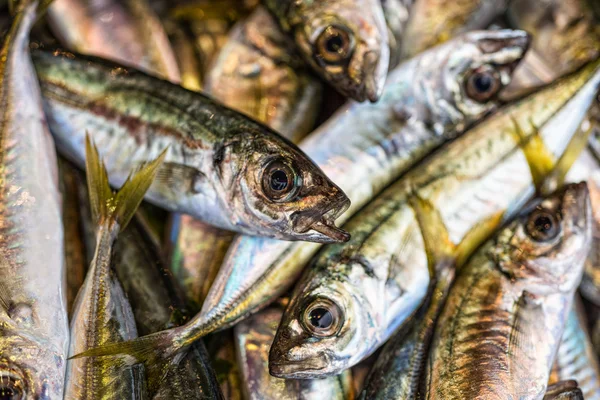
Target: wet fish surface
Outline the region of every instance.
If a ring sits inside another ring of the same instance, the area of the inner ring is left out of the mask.
[[[367,100],[374,102],[378,100],[382,92],[389,66],[389,54],[388,31],[380,0],[357,0],[323,1],[266,0],[262,2],[278,21],[281,28],[295,40],[298,50],[315,71],[342,94],[360,102]]]
[[[206,96],[106,61],[63,53],[36,51],[34,57],[45,100],[45,108],[59,150],[80,165],[83,161],[83,142],[85,130],[89,129],[106,160],[111,183],[118,186],[124,182],[130,169],[154,157],[168,147],[165,162],[156,180],[146,195],[146,199],[168,210],[186,213],[218,227],[239,232],[282,239],[327,242],[347,240],[349,235],[334,226],[334,221],[349,205],[348,198],[313,162],[296,147],[266,127],[217,103]]]
[[[48,2],[28,1],[16,1],[11,3],[13,13],[10,28],[3,38],[0,53],[0,198],[0,272],[3,277],[0,286],[0,390],[3,395],[16,398],[62,398],[69,336],[66,300],[64,241],[57,163],[54,145],[43,114],[40,91],[28,50],[29,32]]]
[[[509,225],[483,246],[461,270],[438,322],[427,367],[426,387],[428,399],[471,399],[544,398],[553,360],[558,347],[570,309],[573,294],[581,277],[584,262],[591,243],[591,212],[586,184],[568,185],[559,195],[545,199]],[[484,362],[487,368],[476,368]]]
[[[295,288],[271,351],[271,372],[277,376],[298,378],[330,375],[356,364],[384,343],[415,311],[425,298],[438,258],[451,260],[459,265],[488,236],[516,211],[551,174],[569,156],[570,142],[580,132],[578,128],[585,115],[584,111],[594,99],[600,80],[597,62],[533,95],[504,108],[438,152],[387,189],[345,225],[354,234],[349,244],[329,246],[322,251]],[[328,324],[321,326],[319,315],[327,315]]]
[[[353,141],[335,141],[335,137],[348,137],[347,132],[336,127],[323,128],[322,140],[314,139],[311,156],[339,178],[344,177],[346,184],[352,191],[353,204],[363,205],[373,193],[380,190],[395,177],[436,146],[452,138],[469,125],[496,106],[495,96],[510,78],[510,74],[523,55],[527,46],[527,35],[519,31],[471,33],[439,49],[425,54],[397,72],[398,76],[389,80],[397,85],[381,100],[382,109],[377,108],[377,104],[357,104],[354,112],[344,111],[341,115],[350,118],[348,127],[362,120],[369,128],[357,131],[366,136],[353,136]],[[160,369],[165,360],[176,355],[196,339],[216,330],[230,326],[274,300],[294,282],[307,258],[314,253],[315,248],[302,248],[305,253],[287,254],[276,269],[267,262],[278,251],[286,252],[295,249],[281,242],[241,238],[227,254],[234,254],[236,264],[224,263],[203,307],[203,311],[183,327],[138,339],[131,347],[121,345],[85,353],[86,355],[131,352],[145,361],[148,368]],[[389,122],[391,110],[403,110],[403,105],[416,114],[422,104],[427,106],[429,97],[423,94],[415,95],[408,88],[425,88],[426,92],[438,87],[438,77],[448,89],[448,99],[441,100],[445,106],[439,108],[432,104],[427,108],[440,118],[439,132],[434,129],[424,128],[420,120],[415,121],[404,130],[405,124],[393,125],[394,129],[382,128],[375,141],[371,135],[373,125],[366,120],[369,114]],[[481,73],[497,74],[497,85],[486,89],[482,95],[471,87],[471,75]],[[453,119],[454,113],[447,108],[453,104],[460,112],[458,120]],[[454,80],[443,79],[450,70],[456,74]],[[159,351],[140,353],[139,348],[151,348]],[[240,246],[249,246],[249,253],[238,252]],[[480,42],[495,46],[485,46],[486,52],[479,47]],[[408,100],[404,100],[404,90],[408,90]],[[449,70],[441,68],[444,59]],[[459,69],[453,68],[455,62],[463,67]],[[422,81],[423,86],[408,84]],[[296,265],[284,265],[293,259]],[[340,165],[335,165],[328,160],[336,160]],[[362,119],[355,115],[365,112]],[[479,71],[482,66],[486,72]]]

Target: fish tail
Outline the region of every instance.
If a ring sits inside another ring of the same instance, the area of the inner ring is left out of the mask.
[[[146,375],[149,390],[153,393],[157,390],[159,385],[164,379],[172,366],[177,364],[187,353],[188,344],[178,340],[180,328],[175,328],[158,332],[128,341],[109,344],[87,350],[83,352],[70,357],[70,359],[75,359],[87,357],[117,357],[126,365],[143,364]]]
[[[104,164],[99,155],[97,148],[92,142],[88,133],[86,139],[86,170],[90,203],[94,220],[97,226],[118,224],[119,230],[123,230],[130,221],[155,177],[166,153],[166,149],[154,160],[145,164],[136,172],[131,174],[118,192],[113,192],[109,184],[108,175]]]

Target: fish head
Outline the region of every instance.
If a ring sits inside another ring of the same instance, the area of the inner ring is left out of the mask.
[[[518,218],[501,231],[490,253],[498,268],[516,283],[523,286],[530,294],[542,296],[558,292],[572,292],[579,283],[583,270],[583,265],[591,246],[591,209],[588,190],[585,183],[568,185],[560,191],[532,205]]]
[[[267,135],[246,131],[246,135],[236,135],[237,139],[223,151],[219,158],[219,168],[220,180],[232,195],[227,200],[227,206],[232,207],[237,219],[236,223],[247,226],[261,235],[287,240],[299,240],[323,243],[344,242],[350,239],[349,234],[335,226],[334,220],[349,207],[350,201],[343,191],[329,179],[314,162],[293,144],[277,134]]]
[[[443,64],[444,72],[438,75],[442,81],[436,82],[430,97],[447,104],[443,107],[437,107],[438,111],[444,113],[449,108],[458,112],[465,123],[474,123],[494,108],[500,103],[500,93],[511,81],[514,71],[527,52],[531,38],[526,32],[518,30],[498,30],[496,31],[477,31],[465,34],[452,43],[448,44],[448,56]],[[435,120],[445,120],[438,116],[434,116]]]
[[[312,2],[310,7],[298,9],[296,13],[299,17],[296,23],[292,26],[295,39],[300,51],[315,70],[337,90],[344,95],[361,102],[367,99],[373,102],[377,101],[382,93],[389,66],[390,52],[388,40],[388,30],[379,1],[374,2],[373,6],[365,7],[363,2]]]
[[[363,293],[352,285],[340,280],[331,280],[319,283],[314,279],[309,286],[298,288],[283,316],[269,354],[269,370],[271,375],[282,378],[303,379],[335,375],[339,374],[359,361],[371,348],[371,340],[368,336],[377,330],[372,329],[375,319],[373,308]]]
[[[3,324],[0,334],[2,338],[0,345],[0,399],[12,399],[16,400],[33,399],[46,400],[62,398],[64,384],[65,362],[63,353],[51,351],[52,346],[46,346],[33,340],[4,328],[8,325]]]

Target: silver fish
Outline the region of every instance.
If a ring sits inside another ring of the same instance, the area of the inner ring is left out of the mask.
[[[282,29],[294,39],[300,52],[315,71],[342,94],[360,102],[368,99],[372,102],[377,101],[382,93],[389,65],[389,55],[388,32],[380,0],[338,0],[334,1],[284,0],[266,0],[262,2],[275,17]]]
[[[108,183],[108,177],[96,149],[90,142],[88,136],[86,140],[86,166],[90,201],[94,222],[97,227],[95,253],[84,282],[76,298],[71,320],[71,337],[69,349],[70,356],[103,344],[127,340],[137,337],[137,333],[134,317],[129,303],[121,285],[112,268],[112,255],[114,243],[120,231],[125,228],[141,202],[146,191],[152,182],[164,157],[164,153],[127,180],[118,193],[113,193]],[[87,359],[71,360],[67,363],[65,399],[141,399],[145,391],[145,382],[140,366],[131,367],[122,372],[120,364],[89,358]]]
[[[435,154],[391,186],[345,225],[354,235],[347,245],[328,246],[317,258],[295,288],[272,348],[270,363],[271,373],[283,377],[313,377],[334,374],[359,362],[384,343],[396,329],[404,323],[423,301],[438,259],[449,259],[460,265],[469,254],[504,221],[511,216],[533,192],[534,187],[541,188],[556,168],[569,166],[562,161],[579,153],[586,139],[571,140],[585,136],[578,128],[600,85],[600,66],[595,63],[535,94],[504,108]],[[319,314],[329,316],[326,326],[319,322]]]
[[[238,359],[240,365],[246,400],[293,400],[297,399],[310,400],[330,399],[337,400],[352,400],[349,371],[339,376],[324,379],[306,380],[281,379],[271,376],[268,369],[268,359],[269,349],[276,332],[284,307],[278,305],[274,305],[236,325],[234,329]]]
[[[106,160],[111,183],[118,186],[124,182],[130,170],[168,148],[165,162],[156,180],[146,195],[146,199],[168,210],[186,213],[213,225],[234,231],[289,240],[304,240],[320,242],[347,241],[348,235],[335,226],[334,221],[349,205],[349,199],[303,152],[271,130],[199,93],[188,91],[176,85],[112,63],[70,54],[35,51],[35,64],[45,100],[45,108],[59,151],[82,165],[85,130],[89,129]]]
[[[460,271],[437,324],[425,377],[427,399],[505,399],[509,398],[540,399],[544,397],[554,357],[559,345],[575,291],[583,271],[583,265],[591,244],[591,212],[587,187],[584,183],[568,185],[558,194],[544,199],[502,230],[482,247]]]
[[[64,242],[56,154],[43,112],[40,92],[28,50],[29,32],[48,2],[16,1],[12,3],[14,13],[10,29],[2,39],[0,63],[0,184],[0,273],[3,277],[0,287],[0,392],[7,398],[48,399],[60,399],[63,395],[65,370],[69,336],[66,297]]]
[[[543,398],[543,400],[584,400],[583,394],[579,388],[576,381],[572,380],[562,381],[548,386],[546,393]]]
[[[376,104],[349,104],[307,140],[303,146],[314,159],[351,191],[353,211],[365,204],[371,197],[435,147],[461,133],[468,126],[496,107],[496,95],[510,79],[510,74],[525,52],[528,40],[527,35],[519,31],[500,31],[471,33],[424,54],[399,67],[391,76],[380,102]],[[85,353],[91,355],[135,352],[149,368],[156,368],[198,338],[216,330],[230,326],[274,300],[293,284],[302,268],[317,248],[313,246],[290,246],[282,242],[244,237],[235,241],[200,313],[186,326],[139,339],[140,344],[113,347]],[[473,76],[493,76],[494,87],[483,95],[473,85]],[[143,348],[160,350],[141,354],[136,350]],[[435,92],[445,94],[442,98],[429,96]]]

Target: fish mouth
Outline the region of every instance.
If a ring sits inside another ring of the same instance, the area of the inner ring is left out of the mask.
[[[328,209],[323,212],[309,211],[299,212],[292,214],[292,228],[294,232],[301,235],[301,240],[310,241],[320,243],[334,243],[347,242],[350,238],[350,234],[344,230],[335,225],[335,220],[350,207],[350,200],[344,196],[340,201],[332,203]]]
[[[374,103],[378,101],[384,89],[385,78],[378,75],[379,57],[376,52],[370,51],[365,54],[363,63],[364,79],[363,85],[364,95],[360,97],[366,97],[369,101]]]
[[[311,379],[317,377],[321,377],[327,374],[323,371],[327,368],[328,364],[326,360],[322,355],[316,358],[306,359],[297,361],[269,362],[269,373],[273,376],[280,378],[295,379]]]

